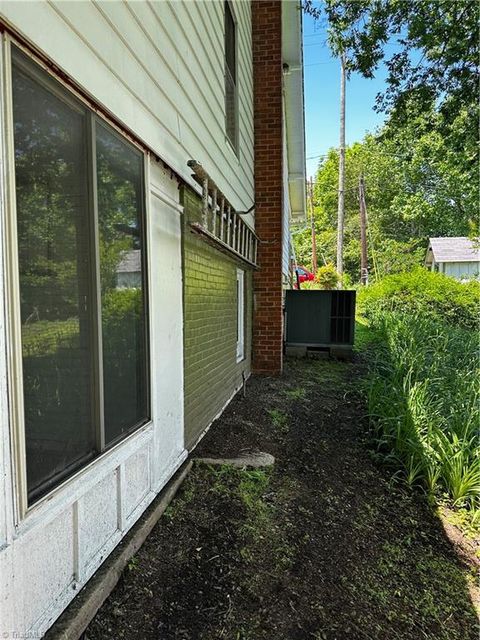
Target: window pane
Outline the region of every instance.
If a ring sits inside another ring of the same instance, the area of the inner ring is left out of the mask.
[[[237,146],[236,137],[237,120],[236,113],[236,89],[228,70],[226,70],[225,77],[225,97],[226,119],[226,133],[229,140],[234,148]]]
[[[48,490],[54,482],[67,475],[95,453],[91,394],[92,354],[90,309],[89,238],[87,203],[85,115],[71,107],[16,66],[13,70],[13,101],[19,270],[22,328],[22,347],[28,491],[30,500]]]
[[[230,7],[228,2],[225,2],[225,59],[227,68],[230,72],[233,83],[236,83],[236,35],[235,24]]]
[[[133,428],[146,421],[148,417],[148,397],[145,299],[143,269],[143,254],[144,250],[142,222],[144,197],[142,164],[143,156],[131,145],[123,141],[112,131],[97,123],[96,130],[97,174],[102,319],[105,425],[105,442],[111,443]]]
[[[236,28],[229,2],[225,2],[225,100],[226,122],[226,134],[233,147],[236,149],[237,145],[237,107],[236,84]]]

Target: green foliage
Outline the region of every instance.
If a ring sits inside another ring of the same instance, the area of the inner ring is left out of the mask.
[[[402,128],[411,118],[410,106],[414,101],[416,113],[428,112],[433,106],[442,118],[441,130],[444,136],[449,136],[459,113],[464,112],[466,124],[460,134],[461,147],[468,148],[475,140],[478,127],[478,63],[479,51],[478,26],[480,15],[479,4],[468,0],[419,0],[415,2],[392,0],[326,0],[324,7],[330,30],[330,40],[336,50],[345,53],[349,70],[359,72],[365,77],[372,78],[383,60],[388,71],[386,91],[377,97],[377,109],[391,113],[397,127]],[[384,45],[396,44],[393,50]]]
[[[327,0],[319,7],[310,0],[304,0],[303,8],[315,18],[328,20],[330,46],[336,54],[343,53],[347,59],[347,70],[371,78],[383,60],[388,70],[385,92],[377,97],[377,109],[387,113],[387,123],[377,134],[347,148],[346,159],[344,269],[355,281],[359,280],[359,237],[357,188],[360,174],[365,176],[368,217],[368,246],[371,280],[409,269],[421,262],[429,236],[453,236],[478,235],[479,192],[478,169],[478,67],[479,45],[478,34],[479,4],[468,0],[421,0],[414,2],[391,0]],[[316,205],[315,214],[319,251],[327,261],[334,260],[338,178],[338,153],[331,150],[317,172],[315,193]],[[304,262],[309,263],[308,243],[296,239]]]
[[[445,275],[429,271],[423,268],[418,268],[412,271],[385,277],[377,283],[361,289],[358,293],[357,301],[359,312],[372,319],[380,312],[387,311],[400,311],[405,313],[418,314],[443,321],[453,325],[471,329],[477,328],[479,319],[480,285],[479,281],[471,281],[467,283],[461,283]]]
[[[142,301],[142,293],[141,289],[133,288],[126,288],[122,289],[116,289],[109,291],[102,296],[102,320],[104,327],[113,333],[115,332],[115,327],[118,326],[125,330],[125,319],[135,320],[143,312]]]
[[[290,400],[297,401],[305,400],[304,399],[306,395],[306,389],[303,387],[294,387],[296,388],[288,389],[284,392],[286,397]]]
[[[140,316],[143,312],[141,290],[133,288],[111,290],[103,296],[102,315],[104,334],[104,339],[111,350],[115,342],[118,349],[125,348],[128,344],[124,341],[134,333],[129,323],[137,323]],[[22,325],[22,352],[24,357],[28,357],[54,355],[60,348],[67,348],[74,343],[78,343],[79,335],[79,325],[77,317],[62,321],[49,320],[35,321]],[[128,353],[124,352],[122,356],[127,357]]]
[[[410,485],[421,484],[432,494],[444,493],[457,505],[478,506],[480,495],[480,461],[477,430],[480,419],[477,348],[478,340],[476,332],[454,327],[428,314],[403,313],[399,311],[384,311],[376,314],[373,320],[374,330],[382,337],[383,346],[377,350],[377,356],[371,367],[371,375],[367,390],[369,413],[378,454],[399,471]]]
[[[393,273],[404,271],[422,263],[430,236],[462,236],[471,234],[473,222],[477,219],[479,195],[476,168],[464,162],[465,155],[449,146],[439,133],[428,132],[424,120],[438,117],[431,113],[415,117],[412,113],[412,122],[402,130],[387,125],[377,137],[367,135],[363,141],[349,146],[346,151],[344,262],[345,273],[356,283],[360,277],[360,237],[358,187],[360,176],[364,176],[368,217],[367,246],[371,281]],[[314,187],[314,211],[318,254],[324,262],[335,262],[338,194],[338,152],[332,148],[319,167]],[[305,264],[310,264],[311,252],[310,229],[294,230],[293,238],[297,259]]]
[[[54,354],[62,346],[66,348],[74,341],[78,342],[79,332],[79,324],[76,318],[63,321],[40,321],[24,324],[22,328],[22,357],[42,356]]]
[[[340,281],[340,276],[332,263],[328,263],[318,269],[315,275],[315,281],[319,284],[321,289],[328,290],[336,289]]]
[[[272,423],[277,429],[281,431],[285,431],[288,427],[288,418],[287,414],[283,411],[279,409],[273,408],[275,409],[268,409],[267,412],[271,419]]]
[[[322,288],[320,284],[314,280],[315,281],[306,281],[300,284],[302,290],[319,290]]]

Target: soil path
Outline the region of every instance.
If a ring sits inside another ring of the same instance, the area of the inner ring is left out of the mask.
[[[477,638],[477,623],[468,590],[472,567],[464,566],[423,497],[396,484],[373,460],[363,439],[364,405],[355,385],[362,372],[356,364],[315,361],[291,361],[281,378],[251,378],[245,399],[240,393],[207,434],[195,455],[231,458],[245,451],[258,450],[273,454],[277,461],[272,469],[247,471],[196,464],[177,497],[123,575],[121,581],[85,633],[86,640],[128,639],[237,640],[468,640]]]

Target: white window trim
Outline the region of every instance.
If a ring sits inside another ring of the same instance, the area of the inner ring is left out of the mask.
[[[245,271],[241,269],[237,269],[236,279],[237,297],[237,332],[236,355],[236,359],[237,363],[241,362],[245,357]]]

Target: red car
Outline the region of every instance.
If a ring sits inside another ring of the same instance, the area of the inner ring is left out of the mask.
[[[297,264],[296,271],[298,275],[298,280],[301,284],[302,283],[306,281],[313,281],[315,276],[314,275],[314,274],[303,267]],[[295,285],[296,287],[296,282]]]

